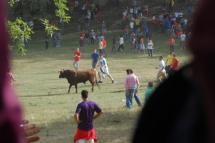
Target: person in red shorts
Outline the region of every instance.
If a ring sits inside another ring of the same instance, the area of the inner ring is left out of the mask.
[[[97,140],[96,133],[93,126],[93,121],[97,118],[102,114],[102,110],[101,109],[96,103],[92,101],[88,101],[88,91],[84,90],[81,92],[82,100],[84,100],[80,103],[78,105],[76,109],[76,114],[75,112],[74,118],[77,124],[78,124],[78,128],[76,133],[74,137],[74,143],[96,143]],[[96,114],[93,113],[97,112],[96,113]]]

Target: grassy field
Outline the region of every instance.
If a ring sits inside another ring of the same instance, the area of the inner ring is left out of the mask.
[[[73,69],[72,63],[73,51],[78,45],[76,34],[69,34],[64,37],[64,44],[62,48],[51,48],[45,51],[43,41],[39,39],[32,42],[27,55],[22,57],[17,55],[13,55],[13,70],[16,80],[15,85],[24,109],[26,118],[32,122],[38,124],[42,129],[40,134],[41,138],[40,143],[71,143],[76,129],[76,125],[72,118],[74,114],[76,106],[81,100],[80,95],[75,93],[74,86],[71,91],[71,94],[67,94],[68,84],[65,79],[58,79],[59,75],[58,71],[61,69]],[[150,58],[146,55],[140,54],[133,51],[127,46],[127,54],[124,53],[110,54],[110,47],[109,45],[107,61],[108,60],[110,72],[117,83],[113,84],[107,78],[101,86],[101,89],[95,88],[95,92],[90,94],[90,100],[96,101],[102,108],[105,114],[95,122],[95,126],[98,136],[98,141],[101,143],[128,143],[131,138],[140,109],[135,102],[134,108],[130,110],[124,109],[125,101],[123,83],[126,75],[124,70],[131,67],[139,77],[141,83],[141,87],[139,91],[139,96],[144,100],[144,91],[148,81],[154,81],[155,79],[157,70],[154,68],[158,66],[158,56],[162,55],[166,57],[168,49],[166,45],[166,37],[162,34],[155,34],[154,37],[155,48],[156,48],[154,57]],[[80,69],[89,69],[91,66],[90,54],[97,45],[91,46],[88,45],[81,49],[82,53],[81,65]],[[187,61],[188,57],[186,53],[178,48],[177,51],[180,61],[184,62]],[[87,85],[79,84],[79,94],[82,89],[90,90],[89,82]]]

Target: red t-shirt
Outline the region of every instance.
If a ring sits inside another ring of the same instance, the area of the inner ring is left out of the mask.
[[[77,51],[77,49],[74,53],[74,61],[80,61],[80,57],[81,55],[80,51]]]
[[[173,56],[171,67],[172,70],[177,70],[179,63],[178,59],[174,57]]]
[[[103,49],[107,47],[107,41],[106,40],[102,40],[102,47]]]

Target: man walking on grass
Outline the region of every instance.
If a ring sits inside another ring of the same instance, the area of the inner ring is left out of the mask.
[[[101,109],[96,103],[92,101],[88,101],[88,91],[84,90],[81,92],[82,100],[84,100],[80,103],[78,105],[76,109],[76,114],[75,112],[74,118],[78,126],[77,132],[76,133],[74,137],[74,143],[96,143],[97,140],[96,133],[93,126],[93,121],[97,118],[102,114],[102,110]],[[97,112],[96,113],[96,114],[93,113]]]
[[[139,86],[139,81],[138,77],[134,74],[132,69],[128,69],[126,70],[127,76],[125,80],[125,87],[126,93],[125,91],[126,101],[126,107],[130,109],[132,107],[133,103],[133,97],[134,97],[139,107],[140,105],[141,107],[141,102],[139,96],[137,94]]]

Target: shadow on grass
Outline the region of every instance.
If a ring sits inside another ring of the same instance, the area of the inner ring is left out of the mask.
[[[46,97],[55,96],[64,95],[68,93],[49,93],[51,94],[47,93],[49,94],[39,94],[33,95],[29,95],[19,96],[22,97],[26,97],[30,98],[35,97]]]
[[[124,109],[119,109],[119,111],[108,112],[104,112],[104,114],[98,119],[94,123],[97,134],[98,140],[98,142],[103,143],[130,143],[139,113],[139,111],[135,109],[130,110]],[[71,121],[70,117],[69,119],[67,118],[58,119],[58,121],[48,124],[44,125],[42,128],[41,135],[40,133],[41,139],[41,143],[71,143],[73,139],[73,137],[76,131],[77,125],[73,122],[75,121]]]

